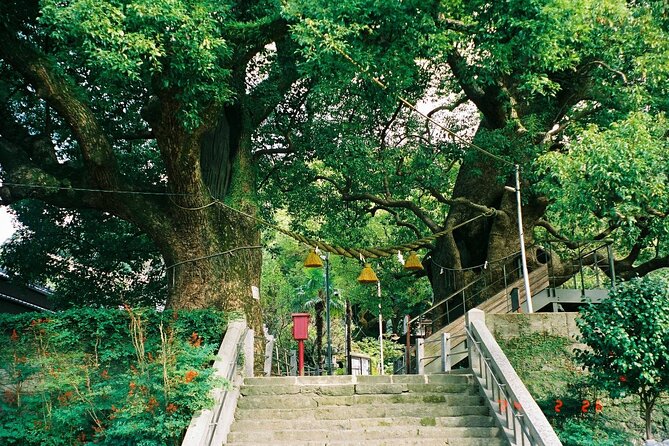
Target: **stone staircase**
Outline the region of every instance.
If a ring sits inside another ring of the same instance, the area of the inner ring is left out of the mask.
[[[277,377],[271,378],[246,378],[242,387],[233,424],[228,439],[227,445],[368,445],[372,446],[399,445],[502,446],[508,443],[480,395],[475,379],[470,374],[442,374],[437,375],[350,376]]]

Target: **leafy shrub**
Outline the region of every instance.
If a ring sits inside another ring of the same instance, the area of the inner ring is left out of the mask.
[[[51,446],[95,444],[120,446],[127,445],[153,446],[178,444],[194,412],[210,404],[209,392],[214,382],[209,365],[224,333],[225,319],[222,313],[214,311],[157,312],[152,310],[105,310],[86,308],[66,311],[46,316],[42,313],[0,316],[0,334],[7,341],[0,344],[0,381],[3,393],[0,403],[0,445],[47,445]]]

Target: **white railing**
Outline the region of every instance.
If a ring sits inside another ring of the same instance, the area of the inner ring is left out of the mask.
[[[482,389],[491,408],[501,424],[508,439],[512,446],[561,446],[562,444],[544,415],[527,389],[518,376],[485,324],[485,313],[477,309],[471,309],[466,316],[466,328],[469,360],[470,366]]]
[[[254,331],[248,328],[245,321],[237,320],[229,323],[218,353],[217,358],[213,365],[215,371],[213,376],[225,378],[228,382],[226,386],[213,389],[212,394],[214,402],[213,408],[203,410],[195,414],[185,435],[182,446],[204,446],[225,444],[233,421],[241,384],[244,376],[253,377],[253,351]]]

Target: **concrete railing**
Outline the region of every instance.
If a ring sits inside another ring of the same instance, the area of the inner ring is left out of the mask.
[[[213,409],[205,409],[195,414],[185,435],[182,446],[204,446],[225,444],[233,421],[241,384],[244,376],[253,376],[253,351],[254,331],[248,328],[244,320],[230,321],[213,367],[215,369],[214,376],[227,379],[228,385],[211,390],[214,403]]]
[[[541,446],[561,446],[562,444],[546,418],[527,389],[518,376],[486,325],[484,311],[473,309],[466,314],[466,328],[469,360],[470,366],[482,389],[487,401],[496,416],[512,446],[520,445]]]

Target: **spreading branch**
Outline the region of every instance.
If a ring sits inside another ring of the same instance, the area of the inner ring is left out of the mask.
[[[64,75],[54,62],[23,39],[18,38],[6,23],[0,23],[0,40],[4,41],[0,48],[0,56],[27,80],[36,90],[38,95],[45,100],[61,117],[69,126],[79,145],[88,175],[96,186],[107,189],[117,189],[119,182],[119,177],[116,160],[112,147],[91,108],[85,101],[86,93],[77,87],[73,81]]]

